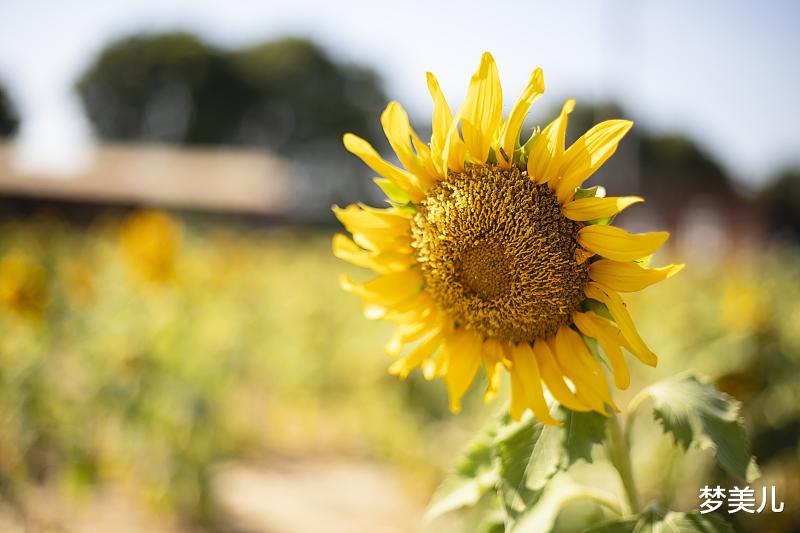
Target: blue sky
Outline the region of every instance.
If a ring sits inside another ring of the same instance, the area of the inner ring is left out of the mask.
[[[265,2],[186,0],[86,1],[3,0],[0,4],[0,77],[11,90],[25,121],[21,137],[23,162],[34,168],[63,169],[79,163],[91,138],[72,90],[73,82],[106,42],[129,32],[189,29],[217,44],[235,46],[262,39],[297,34],[312,37],[341,58],[374,66],[385,78],[387,94],[403,103],[415,116],[427,116],[431,109],[424,81],[425,70],[436,72],[452,105],[459,102],[483,49],[493,52],[498,63],[509,107],[535,66],[544,67],[547,92],[538,105],[549,110],[567,95],[583,100],[615,99],[628,108],[640,127],[656,131],[680,131],[690,135],[722,162],[737,179],[757,185],[784,165],[800,163],[800,74],[796,58],[800,45],[796,35],[800,21],[800,3],[789,1],[743,2],[705,1],[633,1],[509,2],[361,1],[319,2],[307,0]]]

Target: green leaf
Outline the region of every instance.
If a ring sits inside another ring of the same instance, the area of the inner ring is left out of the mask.
[[[576,484],[563,474],[555,478],[548,483],[538,501],[517,521],[517,525],[512,529],[513,533],[546,533],[552,530],[561,511],[564,506],[579,499],[589,499],[595,501],[612,502],[614,497],[596,489]],[[613,512],[619,513],[619,509],[615,506]],[[611,506],[611,503],[606,503],[605,506]]]
[[[711,384],[693,375],[683,375],[653,385],[643,391],[638,399],[632,401],[632,407],[646,397],[652,398],[654,416],[668,433],[686,450],[693,442],[701,447],[714,449],[718,463],[729,473],[748,482],[757,478],[760,474],[754,459],[748,449],[743,423],[739,413],[740,403],[718,390]]]
[[[504,523],[509,524],[536,500],[538,493],[527,487],[525,473],[534,446],[542,430],[542,424],[529,414],[519,422],[514,422],[505,408],[501,416],[489,421],[474,440],[469,444],[459,460],[454,472],[447,477],[435,493],[426,515],[427,520],[431,520],[443,514],[457,509],[476,505],[488,491],[497,495]]]
[[[588,529],[584,533],[733,533],[732,527],[719,517],[711,514],[701,514],[697,511],[685,513],[669,511],[657,506],[651,506],[640,515],[606,523],[602,525]]]
[[[591,452],[594,445],[602,443],[605,438],[607,418],[595,412],[575,412],[560,406],[556,417],[563,421],[562,426],[544,426],[539,437],[534,446],[527,469],[527,485],[529,489],[539,490],[558,472],[567,470],[571,465],[581,459],[591,463],[592,459]]]
[[[460,508],[474,506],[488,489],[495,487],[499,480],[499,470],[494,457],[493,447],[495,442],[494,438],[497,432],[498,424],[497,419],[492,419],[468,445],[460,457],[453,472],[445,479],[436,491],[426,513],[426,519],[431,520],[443,514]]]
[[[530,490],[526,482],[526,471],[535,446],[542,432],[543,425],[531,416],[527,416],[518,422],[509,421],[499,429],[495,439],[495,452],[499,475],[497,489],[501,504],[509,519],[514,519],[528,508],[539,496],[538,491]]]
[[[580,459],[591,462],[592,447],[604,440],[606,418],[596,413],[579,413],[560,407],[556,416],[564,422],[561,426],[545,426],[528,413],[520,422],[513,421],[505,409],[500,417],[490,420],[462,454],[453,473],[447,477],[435,493],[426,515],[428,521],[450,511],[476,505],[486,493],[496,494],[506,530],[538,501],[548,480]]]

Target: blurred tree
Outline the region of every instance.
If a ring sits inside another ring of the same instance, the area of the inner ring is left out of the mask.
[[[13,136],[16,132],[19,124],[18,118],[13,106],[8,97],[4,89],[0,84],[0,138]]]
[[[286,38],[281,40],[264,43],[230,54],[231,60],[240,79],[251,93],[252,99],[244,118],[242,133],[244,143],[267,146],[285,151],[313,142],[334,140],[337,144],[344,133],[350,130],[373,140],[378,136],[378,116],[386,102],[379,76],[371,69],[334,62],[320,47],[305,39]]]
[[[188,33],[167,33],[158,35],[135,36],[116,41],[104,49],[78,82],[77,89],[89,118],[97,134],[103,139],[124,140],[163,141],[193,144],[229,142],[234,136],[245,104],[243,88],[229,67],[224,55]]]
[[[780,173],[777,178],[764,188],[759,195],[759,201],[763,215],[770,230],[792,238],[800,242],[800,168],[788,168]]]
[[[677,135],[642,135],[640,143],[642,192],[667,198],[677,195],[708,193],[717,196],[735,196],[733,188],[725,171],[690,138]]]
[[[239,51],[223,52],[208,46],[192,35],[184,33],[129,37],[109,45],[78,82],[78,90],[90,120],[100,138],[116,140],[148,140],[195,144],[232,144],[260,146],[287,154],[316,141],[338,141],[345,131],[355,131],[374,139],[376,133],[377,115],[385,101],[378,76],[369,69],[336,63],[314,44],[303,39],[286,39],[265,43]]]

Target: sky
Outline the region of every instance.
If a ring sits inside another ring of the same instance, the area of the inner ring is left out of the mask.
[[[566,97],[576,97],[578,101],[617,100],[636,120],[636,127],[656,132],[680,132],[693,137],[741,183],[757,186],[785,166],[800,163],[800,69],[795,58],[800,48],[796,34],[800,20],[800,2],[771,0],[762,2],[629,0],[550,2],[444,2],[408,0],[401,2],[357,1],[324,2],[304,0],[262,2],[189,0],[82,1],[0,0],[0,80],[7,86],[24,121],[19,141],[20,164],[30,169],[68,172],[87,162],[92,137],[73,90],[74,82],[107,42],[130,33],[183,29],[194,31],[216,45],[233,47],[287,35],[311,36],[337,58],[372,66],[385,78],[387,94],[405,105],[413,116],[428,116],[431,110],[424,72],[435,72],[452,106],[459,104],[484,49],[492,52],[498,63],[508,110],[535,66],[544,68],[546,93],[537,105],[550,111]]]

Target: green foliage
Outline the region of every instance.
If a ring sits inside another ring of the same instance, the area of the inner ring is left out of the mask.
[[[697,511],[685,513],[666,510],[654,505],[645,510],[641,515],[629,517],[607,523],[597,527],[591,528],[584,533],[733,533],[732,527],[719,517],[709,514],[702,515]]]
[[[507,524],[514,521],[532,505],[540,496],[539,492],[528,487],[527,480],[527,466],[534,451],[535,445],[542,433],[543,425],[531,418],[518,422],[512,422],[508,416],[505,423],[501,426],[495,439],[494,450],[499,475],[495,487],[500,503],[505,515]]]
[[[567,504],[580,500],[586,500],[600,502],[614,509],[614,513],[619,514],[619,510],[607,494],[601,491],[580,485],[570,480],[565,476],[558,476],[548,483],[537,502],[520,518],[511,530],[515,533],[546,533],[552,531],[556,525],[558,516]]]
[[[498,462],[495,457],[495,440],[497,433],[499,421],[493,419],[485,427],[470,443],[462,453],[456,463],[455,469],[443,482],[437,490],[433,497],[427,513],[428,519],[433,519],[443,514],[460,508],[473,506],[477,504],[486,492],[496,486],[500,478]]]
[[[486,523],[487,530],[520,533],[545,533],[554,529],[563,506],[577,500],[590,500],[618,516],[624,511],[614,498],[601,490],[572,482],[565,472],[580,459],[592,463],[595,444],[605,444],[608,460],[621,476],[630,509],[638,510],[638,494],[632,478],[628,443],[616,419],[612,421],[613,435],[609,435],[608,418],[596,413],[578,413],[559,407],[557,416],[563,423],[559,426],[545,426],[530,417],[514,423],[507,414],[492,420],[469,446],[459,461],[456,471],[448,477],[437,492],[428,514],[430,519],[453,510],[478,505],[490,493],[500,514],[491,514]],[[632,413],[644,399],[652,399],[655,418],[685,449],[694,443],[715,448],[718,462],[728,471],[750,481],[758,475],[758,470],[747,449],[738,403],[705,381],[692,375],[684,375],[657,383],[644,390],[632,403]],[[651,506],[639,515],[627,517],[592,530],[597,532],[626,531],[663,531],[671,526],[674,531],[699,532],[731,531],[721,520],[694,513],[678,513]]]
[[[594,446],[604,441],[606,430],[607,418],[597,413],[592,412],[582,413],[576,412],[560,407],[560,419],[564,421],[561,426],[545,426],[535,445],[527,470],[527,480],[528,486],[534,489],[540,489],[552,477],[560,471],[565,471],[580,459],[592,463],[591,453]]]
[[[219,50],[186,32],[126,37],[107,46],[83,75],[77,85],[79,95],[97,135],[103,139],[134,141],[161,141],[189,144],[252,145],[286,153],[320,142],[338,142],[344,132],[353,131],[370,138],[375,137],[378,114],[385,101],[379,77],[369,69],[335,62],[318,46],[304,39],[286,39],[265,43],[238,51]]]
[[[0,84],[0,138],[13,136],[16,132],[19,124],[19,120],[15,110],[3,86]]]
[[[693,375],[685,375],[652,385],[641,394],[640,400],[648,397],[652,399],[654,417],[662,424],[664,431],[672,434],[676,442],[686,449],[693,443],[714,449],[718,461],[723,468],[731,474],[751,482],[760,475],[754,459],[749,452],[742,420],[739,414],[740,403],[720,392],[711,384]]]
[[[534,418],[529,416],[516,423],[506,414],[491,420],[461,456],[453,473],[447,477],[435,494],[427,515],[430,520],[449,511],[476,505],[486,493],[492,493],[499,504],[505,527],[509,528],[539,500],[548,481],[560,471],[564,471],[581,458],[591,463],[591,448],[604,440],[606,418],[596,413],[576,413],[561,407],[557,416],[563,423],[559,426],[544,426]],[[548,501],[554,501],[552,493]]]

